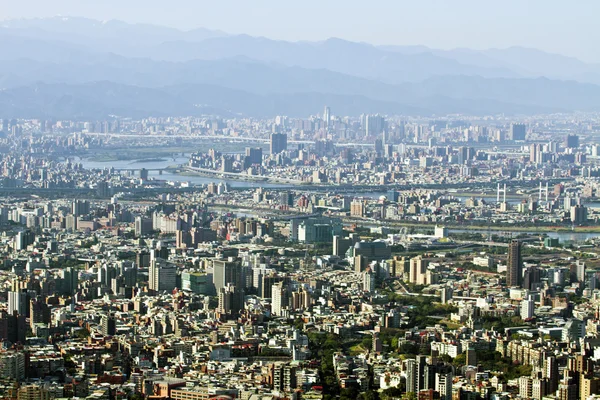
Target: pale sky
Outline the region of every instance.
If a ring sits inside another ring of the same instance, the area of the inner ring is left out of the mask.
[[[577,57],[586,61],[600,62],[600,55],[597,51],[600,35],[597,20],[600,13],[600,1],[595,0],[319,0],[38,0],[0,0],[0,19],[64,16],[79,16],[103,20],[116,19],[134,23],[141,22],[188,29],[199,27],[222,30],[234,34],[240,33],[285,40],[321,40],[332,37],[378,44],[421,45],[443,49],[466,47],[477,49],[506,47],[518,45]]]

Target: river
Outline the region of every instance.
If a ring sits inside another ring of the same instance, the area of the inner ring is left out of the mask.
[[[185,157],[169,158],[165,157],[160,161],[135,161],[130,160],[110,161],[96,161],[80,158],[75,161],[82,164],[85,169],[102,169],[114,167],[116,169],[127,169],[136,170],[139,176],[139,171],[143,168],[150,170],[165,168],[176,165],[187,164],[189,158]],[[240,181],[207,177],[196,175],[183,175],[177,174],[167,171],[163,171],[162,175],[157,171],[149,171],[149,177],[159,180],[164,180],[178,182],[188,182],[197,186],[207,185],[210,183],[218,183],[222,182],[227,183],[233,188],[280,188],[285,186],[285,184],[276,184],[261,182]]]
[[[497,235],[501,236],[505,235],[510,235],[515,236],[523,234],[534,235],[542,235],[544,234],[551,238],[558,238],[561,243],[570,242],[580,243],[590,239],[600,237],[600,233],[580,232],[546,232],[524,231],[510,231],[492,230],[492,235]],[[488,231],[482,230],[449,228],[448,230],[450,234],[455,233],[468,233],[483,234],[487,235]]]

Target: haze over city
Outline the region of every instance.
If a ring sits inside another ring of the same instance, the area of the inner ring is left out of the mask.
[[[600,63],[596,53],[598,2],[518,1],[285,1],[28,0],[3,2],[0,16],[0,400],[94,399],[98,400],[597,400],[600,396]]]

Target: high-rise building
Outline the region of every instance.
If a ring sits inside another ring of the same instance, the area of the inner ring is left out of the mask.
[[[371,268],[367,268],[363,273],[362,271],[363,290],[370,293],[374,291],[375,290],[376,282],[375,277],[376,279],[376,275],[374,272]]]
[[[295,226],[290,223],[291,228],[294,228],[291,233],[291,237],[296,237],[298,241],[305,243],[331,243],[333,240],[333,236],[342,234],[342,225],[340,220],[336,218],[330,218],[320,217],[312,218],[301,220],[299,224]]]
[[[523,124],[518,124],[515,123],[511,124],[509,135],[509,139],[513,141],[524,141],[526,138],[526,126]]]
[[[587,223],[588,218],[587,213],[587,209],[588,208],[583,205],[579,204],[576,205],[571,207],[570,212],[570,218],[572,223],[575,224],[583,224]]]
[[[543,376],[548,379],[548,393],[553,393],[557,390],[558,386],[559,377],[558,366],[558,362],[554,356],[546,356],[544,363]]]
[[[15,312],[14,314],[9,314],[4,311],[0,311],[0,338],[8,341],[12,343],[25,343],[25,339],[27,331],[26,316],[25,314],[19,314]]]
[[[452,300],[454,291],[452,287],[446,286],[444,286],[441,290],[441,300],[442,304],[446,304],[450,301]]]
[[[477,354],[475,348],[469,346],[466,352],[466,365],[469,366],[477,366]]]
[[[447,373],[436,373],[436,390],[440,396],[440,400],[452,400],[453,373],[449,372]]]
[[[523,275],[523,279],[522,288],[529,290],[536,290],[541,284],[541,278],[540,269],[536,266],[529,266],[525,271]]]
[[[357,217],[364,217],[365,213],[365,203],[361,200],[353,200],[350,206],[350,216]]]
[[[270,369],[269,373],[273,388],[274,389],[279,392],[290,392],[294,391],[297,387],[297,368],[289,364],[285,363],[277,363],[270,366]]]
[[[566,137],[565,146],[567,148],[578,148],[579,146],[579,136],[575,134],[570,134]]]
[[[72,204],[72,214],[76,217],[82,216],[90,213],[90,205],[89,201],[85,200],[74,200]]]
[[[35,324],[41,323],[44,324],[48,324],[50,321],[50,307],[44,302],[41,297],[31,299],[30,304],[30,326],[33,328]]]
[[[252,165],[258,165],[262,164],[262,148],[258,147],[256,148],[246,147],[245,152],[246,161],[245,159],[246,168]]]
[[[14,314],[15,312],[26,317],[29,305],[28,300],[28,295],[26,291],[17,290],[19,291],[7,291],[8,302],[8,306],[7,310],[10,315]]]
[[[522,398],[531,398],[533,393],[533,381],[531,377],[525,376],[521,376],[519,379],[519,396]]]
[[[155,258],[150,262],[149,273],[149,289],[155,291],[172,291],[176,286],[177,271],[175,265],[167,263],[164,259],[159,258]]]
[[[137,216],[135,219],[134,224],[135,232],[135,236],[139,238],[144,236],[148,234],[152,231],[153,227],[153,220],[150,218],[146,218],[142,216]]]
[[[72,267],[68,267],[64,269],[63,268],[62,272],[62,291],[65,293],[74,294],[78,287],[78,270]]]
[[[102,334],[105,336],[114,336],[116,332],[116,321],[114,315],[104,314],[106,315],[102,315],[101,320],[101,326]]]
[[[213,260],[213,282],[217,293],[220,293],[220,290],[230,284],[240,289],[244,289],[246,287],[245,282],[244,270],[239,262],[230,259],[228,260]]]
[[[292,207],[294,204],[294,194],[288,191],[284,191],[280,193],[280,198],[279,203],[281,204],[279,205]]]
[[[580,377],[579,387],[580,389],[579,399],[586,399],[592,395],[597,394],[600,390],[600,379],[592,375],[583,375],[583,373]]]
[[[27,249],[27,247],[35,242],[35,235],[32,231],[28,230],[24,230],[26,231],[19,231],[15,237],[15,249],[18,250],[23,250]]]
[[[507,270],[507,274],[506,283],[508,287],[513,287],[520,286],[522,281],[522,266],[521,249],[521,245],[520,241],[516,240],[512,240],[509,246],[508,251]]]
[[[282,316],[285,310],[289,308],[289,299],[290,301],[289,291],[285,282],[278,282],[272,285],[271,297],[272,301],[272,314],[276,316]]]
[[[270,137],[270,154],[278,154],[282,152],[287,150],[287,135],[284,133],[272,133]]]
[[[575,281],[584,283],[585,282],[585,278],[586,264],[580,260],[577,260],[575,266],[575,280],[572,281]]]
[[[417,394],[421,390],[425,389],[427,385],[425,378],[425,370],[427,369],[428,365],[427,361],[427,357],[423,355],[418,355],[416,358],[417,371],[416,386]]]
[[[366,115],[364,118],[364,124],[365,132],[366,136],[375,136],[380,134],[384,131],[386,126],[386,122],[384,117],[379,115]]]
[[[532,381],[532,398],[536,400],[542,400],[542,398],[548,394],[548,387],[549,383],[547,379],[545,378],[534,378]]]
[[[11,351],[7,352],[0,352],[0,377],[3,378],[13,379],[19,381],[25,378],[25,354],[21,351]]]
[[[417,361],[413,359],[409,359],[407,362],[407,367],[406,390],[407,393],[412,393],[417,394],[419,389],[418,388],[418,366]]]
[[[528,320],[532,318],[533,318],[534,314],[535,303],[531,295],[528,298],[521,301],[521,310],[520,314],[522,320]]]
[[[185,271],[182,272],[181,281],[182,290],[189,291],[193,293],[210,296],[215,295],[213,282],[212,281],[212,275],[201,272]]]
[[[325,105],[323,116],[323,118],[326,128],[329,128],[331,123],[330,107],[326,106]]]
[[[579,395],[578,385],[577,385],[572,382],[563,380],[560,384],[557,392],[557,396],[558,400],[577,400]]]
[[[333,235],[333,250],[332,254],[340,257],[345,258],[347,251],[351,247],[353,243],[350,238],[343,238],[339,235]]]
[[[237,315],[244,309],[244,290],[235,286],[231,284],[227,284],[226,286],[221,288],[218,292],[218,308],[217,310],[220,314]]]
[[[221,172],[233,172],[233,158],[229,156],[223,155],[221,158]]]
[[[410,259],[410,267],[408,279],[409,282],[419,285],[423,285],[427,284],[427,273],[429,262],[427,259],[424,259],[420,256]]]

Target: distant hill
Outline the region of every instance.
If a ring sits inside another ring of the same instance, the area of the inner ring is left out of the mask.
[[[111,114],[134,116],[204,114],[271,116],[280,114],[303,116],[318,113],[326,103],[339,114],[354,115],[365,113],[440,115],[451,113],[478,114],[521,114],[600,109],[600,71],[599,67],[576,59],[525,48],[493,49],[480,51],[468,49],[440,50],[419,46],[376,46],[333,38],[320,42],[287,42],[201,29],[186,31],[151,25],[129,24],[117,21],[102,22],[88,19],[58,17],[49,19],[3,21],[0,26],[0,114],[28,117],[98,118]]]

